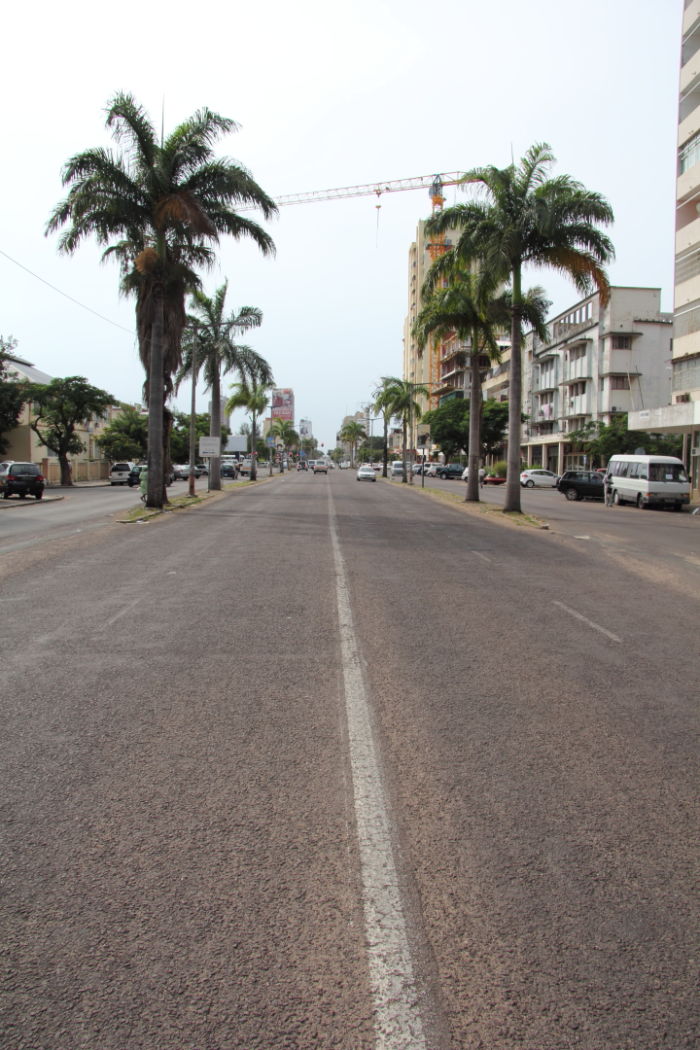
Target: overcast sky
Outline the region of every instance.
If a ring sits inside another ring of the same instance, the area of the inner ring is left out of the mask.
[[[504,167],[536,141],[548,141],[558,160],[554,173],[567,173],[608,198],[615,211],[613,284],[661,287],[663,309],[672,309],[675,155],[682,0],[446,0],[433,6],[417,0],[355,0],[347,6],[323,0],[270,0],[264,5],[153,3],[125,1],[116,6],[44,2],[15,5],[4,17],[3,75],[4,123],[0,333],[18,339],[17,353],[55,377],[80,375],[128,403],[140,401],[143,378],[135,341],[133,302],[119,298],[117,264],[100,264],[97,246],[85,243],[72,258],[57,255],[56,238],[43,236],[48,215],[64,194],[59,175],[66,158],[91,146],[112,144],[104,123],[104,106],[117,90],[131,92],[167,132],[203,105],[237,121],[242,129],[220,141],[218,152],[242,162],[271,196],[462,170],[486,163]],[[269,360],[278,385],[295,389],[297,418],[311,418],[317,439],[332,447],[343,416],[366,405],[380,376],[402,373],[402,327],[407,308],[407,255],[418,221],[431,211],[426,190],[371,197],[286,207],[267,227],[277,246],[276,259],[262,259],[252,246],[231,240],[221,243],[218,267],[203,278],[209,295],[228,277],[230,307],[259,306],[264,325],[247,340]],[[558,313],[578,299],[572,286],[543,271],[537,275]],[[105,319],[68,300],[43,282],[48,282]],[[463,191],[448,190],[447,205],[463,198]],[[189,395],[183,392],[179,407],[189,411]],[[203,391],[197,407],[207,410]]]

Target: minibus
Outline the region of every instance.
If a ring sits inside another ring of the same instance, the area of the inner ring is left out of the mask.
[[[609,486],[614,504],[634,503],[640,508],[652,506],[661,506],[679,511],[690,502],[690,484],[688,474],[682,461],[676,457],[647,455],[613,455],[607,465],[606,482]]]

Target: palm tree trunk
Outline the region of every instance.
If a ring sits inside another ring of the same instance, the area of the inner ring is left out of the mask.
[[[253,410],[251,414],[252,421],[251,434],[251,459],[250,480],[254,482],[257,478],[257,472],[256,467],[257,463],[256,458],[257,443],[256,432],[256,414]]]
[[[210,435],[221,440],[221,382],[218,364],[216,364],[212,378],[211,392],[212,402],[210,422]],[[221,491],[221,463],[220,456],[209,457],[209,489],[217,491]]]
[[[149,359],[148,436],[148,470],[147,507],[162,509],[164,503],[163,438],[164,387],[163,365],[164,359],[164,296],[162,286],[154,293],[157,297],[150,337]]]
[[[386,416],[384,416],[383,433],[383,463],[382,476],[387,479],[388,471],[388,420]]]
[[[511,344],[509,395],[508,441],[506,486],[504,508],[505,512],[521,512],[520,471],[521,403],[522,385],[521,336],[522,289],[521,284],[521,271],[519,265],[513,269]]]
[[[468,465],[469,469],[465,501],[479,501],[480,434],[481,430],[482,397],[481,390],[481,374],[479,366],[479,355],[478,342],[475,331],[472,335],[472,344],[470,362],[470,377],[471,378]]]

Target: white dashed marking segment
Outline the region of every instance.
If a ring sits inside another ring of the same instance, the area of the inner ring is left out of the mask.
[[[427,1050],[398,880],[393,854],[386,801],[383,790],[369,714],[369,706],[354,628],[344,561],[340,549],[331,493],[329,486],[330,525],[336,575],[337,600],[346,710],[361,872],[370,982],[373,998],[377,1050]]]
[[[600,625],[589,619],[580,613],[564,604],[556,600],[552,603],[580,621],[586,624],[593,629],[603,634],[614,642],[621,643],[621,638]]]

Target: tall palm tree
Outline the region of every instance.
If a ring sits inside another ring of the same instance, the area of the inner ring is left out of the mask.
[[[359,443],[367,437],[366,431],[362,424],[355,420],[351,420],[342,427],[338,435],[339,440],[350,445],[351,449],[351,466],[354,467],[356,450]]]
[[[257,377],[245,378],[238,382],[231,385],[233,393],[227,402],[226,409],[229,414],[239,407],[246,409],[251,415],[251,466],[250,479],[254,482],[257,478],[257,418],[263,414],[270,400],[270,391],[272,384],[261,381]]]
[[[383,453],[382,476],[386,478],[388,471],[388,433],[391,420],[394,414],[390,379],[384,378],[374,392],[374,398],[371,409],[381,415],[383,424]]]
[[[256,378],[268,384],[273,383],[272,371],[267,361],[251,347],[234,343],[234,334],[258,327],[262,322],[262,313],[258,308],[245,306],[237,313],[224,314],[227,285],[226,281],[211,299],[199,289],[194,291],[191,300],[191,309],[183,337],[182,361],[176,380],[176,388],[187,375],[192,375],[193,364],[197,375],[202,369],[206,387],[211,393],[210,436],[221,438],[221,375],[236,370],[241,377]],[[221,490],[220,457],[212,457],[210,461],[209,485],[212,490]]]
[[[278,418],[273,418],[270,428],[270,433],[279,439],[282,445],[282,451],[280,472],[284,471],[284,460],[290,447],[299,441],[299,437],[291,421]]]
[[[62,175],[63,186],[71,186],[66,198],[56,206],[47,225],[47,234],[67,226],[59,240],[59,251],[72,254],[87,235],[94,235],[100,245],[107,246],[102,258],[114,255],[121,266],[122,290],[135,295],[140,354],[146,368],[149,412],[149,475],[147,505],[161,508],[164,500],[163,471],[163,410],[179,363],[180,339],[185,322],[185,295],[200,285],[196,269],[211,266],[220,234],[251,238],[265,255],[274,252],[273,240],[257,223],[236,213],[235,206],[252,205],[260,208],[266,219],[277,213],[276,206],[241,165],[213,156],[213,143],[219,136],[237,130],[236,123],[203,107],[162,140],[144,110],[130,94],[118,93],[107,106],[107,124],[117,142],[126,144],[122,154],[98,147],[76,155],[65,164]]]
[[[600,228],[613,222],[613,212],[605,198],[565,175],[549,179],[546,174],[555,159],[548,144],[534,144],[519,162],[502,169],[491,166],[474,168],[463,177],[463,183],[477,185],[485,192],[486,198],[447,208],[427,220],[426,229],[431,236],[454,228],[460,233],[452,252],[467,265],[475,260],[496,279],[510,282],[512,288],[508,444],[508,467],[504,511],[520,511],[520,486],[519,482],[522,380],[521,341],[523,306],[523,268],[528,265],[548,267],[571,278],[579,292],[586,294],[595,286],[604,304],[609,297],[609,283],[604,267],[614,256],[613,244]],[[436,264],[435,280],[440,275],[440,266]]]
[[[469,471],[465,501],[479,501],[479,472],[481,449],[482,384],[485,365],[500,359],[501,353],[496,334],[504,330],[510,321],[512,305],[512,297],[509,291],[497,290],[492,281],[482,274],[467,270],[456,260],[447,286],[435,288],[418,315],[413,330],[417,342],[424,347],[430,335],[443,339],[454,334],[461,342],[469,344],[464,357],[469,361],[470,375],[469,436],[468,459]],[[545,318],[549,304],[541,288],[533,288],[523,296],[522,316],[544,342],[547,337]]]
[[[427,397],[429,393],[427,386],[394,377],[385,377],[382,381],[386,388],[388,403],[391,409],[391,414],[399,418],[402,426],[403,468],[402,482],[406,483],[409,477],[413,482],[413,475],[407,471],[407,449],[408,435],[411,429],[413,421],[419,422],[422,414],[420,403],[415,399],[419,396]]]

